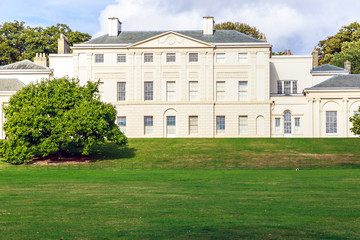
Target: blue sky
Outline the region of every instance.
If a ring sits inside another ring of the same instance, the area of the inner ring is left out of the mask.
[[[237,21],[247,23],[265,33],[268,40],[273,46],[273,51],[282,51],[289,48],[295,54],[310,54],[314,46],[321,40],[336,33],[340,27],[355,21],[360,22],[360,16],[358,9],[360,9],[360,1],[346,0],[341,1],[329,0],[226,0],[218,1],[206,0],[95,0],[0,0],[0,23],[17,20],[23,21],[32,26],[48,26],[60,23],[68,24],[71,29],[89,33],[94,36],[98,36],[107,32],[107,17],[117,16],[121,21],[123,30],[167,30],[202,29],[202,16],[209,15],[214,16],[216,22],[231,21]]]

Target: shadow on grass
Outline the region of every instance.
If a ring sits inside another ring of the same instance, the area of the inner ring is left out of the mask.
[[[133,148],[129,148],[128,146],[120,146],[110,142],[108,143],[103,144],[105,145],[100,146],[93,150],[93,154],[91,156],[91,160],[94,162],[108,160],[126,159],[133,158],[137,155],[136,154],[137,149]]]

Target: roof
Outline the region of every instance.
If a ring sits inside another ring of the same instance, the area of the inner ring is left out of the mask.
[[[333,65],[327,64],[323,64],[325,65],[321,65],[310,70],[312,71],[309,72],[314,73],[322,73],[329,72],[333,73],[335,72],[342,73],[348,73],[348,70]]]
[[[21,60],[23,61],[16,62],[11,64],[0,66],[0,71],[3,70],[12,70],[16,71],[21,70],[36,71],[40,70],[47,71],[51,71],[51,69],[47,67],[37,64],[29,60]]]
[[[264,41],[251,37],[247,35],[234,30],[215,30],[213,35],[204,35],[202,30],[196,30],[192,31],[173,31],[175,32],[204,42],[211,43],[264,43]],[[111,37],[107,34],[90,40],[82,44],[132,44],[143,41],[150,38],[163,34],[170,31],[123,31],[116,37]]]
[[[24,85],[24,83],[23,83],[17,79],[13,78],[9,78],[1,79],[0,77],[0,92],[4,92],[17,91],[21,89]]]
[[[351,74],[347,75],[341,74],[330,78],[310,88],[305,89],[308,90],[327,90],[346,89],[360,89],[360,74]]]

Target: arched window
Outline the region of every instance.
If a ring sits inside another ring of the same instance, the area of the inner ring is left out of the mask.
[[[284,134],[291,134],[291,112],[288,110],[287,109],[284,113]]]

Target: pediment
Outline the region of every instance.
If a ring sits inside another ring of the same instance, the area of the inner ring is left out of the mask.
[[[135,48],[205,48],[214,47],[213,45],[193,38],[184,35],[171,31],[164,33],[148,39],[142,41],[131,45],[130,47]]]

